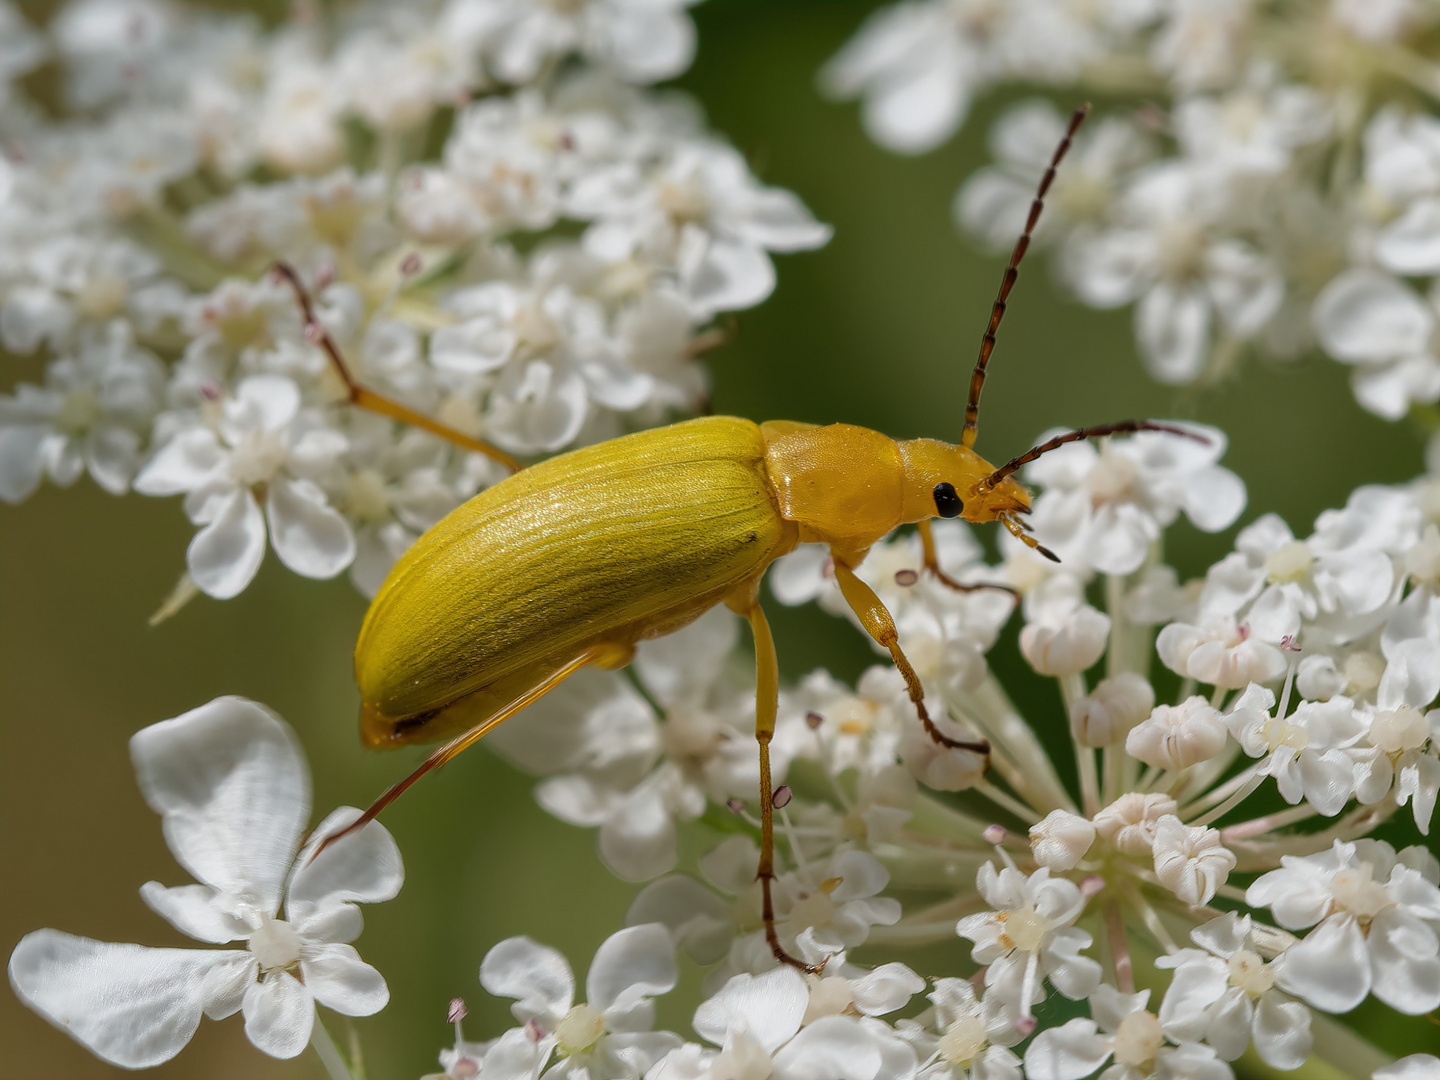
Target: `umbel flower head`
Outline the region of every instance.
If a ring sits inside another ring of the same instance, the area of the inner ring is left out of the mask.
[[[241,949],[180,949],[100,942],[51,929],[35,930],[17,945],[8,964],[11,984],[20,999],[103,1059],[131,1069],[158,1065],[181,1052],[205,1015],[218,1020],[242,1011],[248,1038],[275,1058],[295,1057],[310,1043],[316,1003],[351,1017],[382,1010],[390,997],[384,980],[350,945],[363,926],[358,903],[380,902],[396,895],[404,878],[399,851],[386,829],[373,823],[311,860],[314,843],[300,847],[310,810],[310,778],[294,733],[278,716],[254,702],[230,696],[142,730],[130,742],[138,779],[147,802],[160,814],[167,844],[198,883],[168,887],[149,881],[139,891],[147,905],[187,936],[215,945],[240,941]],[[354,821],[360,811],[342,806],[316,827],[321,837]]]

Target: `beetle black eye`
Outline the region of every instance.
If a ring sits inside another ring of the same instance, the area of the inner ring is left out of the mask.
[[[933,488],[933,495],[938,515],[944,518],[953,518],[959,516],[963,509],[963,503],[952,484],[942,481]]]

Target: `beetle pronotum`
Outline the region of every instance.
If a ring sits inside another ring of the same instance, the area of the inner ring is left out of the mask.
[[[295,288],[310,339],[323,347],[346,382],[352,403],[416,425],[507,464],[513,475],[468,500],[425,534],[394,566],[365,616],[355,654],[363,740],[372,747],[449,740],[379,799],[349,829],[361,827],[417,780],[588,665],[617,669],[629,663],[638,641],[670,633],[722,601],[750,623],[757,661],[756,722],[760,775],[762,913],[767,941],[779,962],[815,970],[784,950],[777,934],[771,891],[774,874],[773,800],[769,753],[778,704],[778,663],[770,630],[757,596],[768,565],[804,540],[828,544],[839,589],[867,632],[892,656],[924,728],[936,742],[961,752],[988,754],[988,743],[950,739],[930,720],[919,678],[898,644],[896,626],[883,603],[855,571],[872,545],[903,523],[918,525],[926,571],[956,589],[985,588],[953,582],[939,568],[929,521],[935,516],[999,522],[1020,540],[1055,560],[1025,529],[1030,497],[1012,475],[1022,466],[1068,441],[1150,429],[1198,439],[1184,429],[1148,421],[1126,421],[1063,433],[996,468],[974,452],[981,392],[1006,304],[1058,167],[1089,107],[1077,109],[1046,170],[1000,285],[972,377],[960,445],[924,439],[899,442],[862,427],[704,417],[591,445],[524,469],[497,448],[460,434],[356,383],[334,342],[316,320],[308,294],[291,268],[276,269]]]

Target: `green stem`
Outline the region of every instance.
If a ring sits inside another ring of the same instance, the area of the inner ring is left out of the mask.
[[[324,1064],[329,1080],[354,1080],[348,1066],[317,1012],[313,1022],[310,1042]]]

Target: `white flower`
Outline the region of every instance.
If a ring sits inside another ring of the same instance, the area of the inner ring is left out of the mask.
[[[569,965],[561,953],[521,936],[504,940],[489,950],[480,968],[480,982],[491,995],[516,999],[511,1011],[522,1026],[533,1024],[540,1032],[538,1062],[542,1067],[553,1049],[559,1060],[545,1075],[558,1080],[596,1076],[638,1078],[682,1040],[667,1031],[651,1031],[655,1012],[652,998],[673,989],[677,979],[673,942],[665,928],[655,923],[622,929],[601,944],[586,976],[586,1002],[574,1004],[575,981]]]
[[[1336,696],[1323,703],[1301,701],[1287,717],[1273,716],[1274,698],[1270,691],[1252,684],[1225,717],[1231,732],[1250,757],[1263,758],[1258,773],[1275,777],[1281,795],[1292,805],[1304,800],[1327,817],[1339,814],[1356,790],[1356,756],[1347,750],[1365,733],[1365,723],[1348,697]]]
[[[1204,697],[1194,696],[1176,706],[1159,705],[1151,715],[1127,734],[1125,748],[1130,755],[1147,764],[1167,770],[1184,769],[1214,757],[1225,747],[1226,729],[1218,711],[1209,705]]]
[[[1418,1015],[1440,1006],[1440,944],[1434,924],[1440,920],[1440,894],[1434,857],[1416,846],[1399,852],[1382,841],[1364,839],[1349,843],[1337,840],[1330,850],[1309,856],[1282,856],[1282,868],[1263,874],[1248,888],[1245,901],[1253,907],[1269,906],[1280,926],[1292,930],[1315,927],[1302,941],[1290,947],[1275,965],[1278,985],[1326,1012],[1347,1012],[1370,993],[1399,1011]]]
[[[1070,121],[1048,100],[1033,100],[1009,108],[992,126],[988,143],[997,163],[975,171],[958,191],[953,206],[954,216],[963,229],[998,250],[1009,250],[1024,227],[1038,185]],[[1077,136],[1046,197],[1046,209],[1035,234],[1041,241],[1067,235],[1077,227],[1102,219],[1119,194],[1122,177],[1143,163],[1152,151],[1147,139],[1133,122],[1113,117],[1092,120]]]
[[[1440,121],[1423,114],[1406,115],[1393,105],[1379,109],[1366,128],[1364,139],[1365,148],[1364,185],[1359,194],[1360,209],[1374,223],[1373,256],[1381,266],[1400,276],[1419,276],[1440,273],[1440,241],[1435,230],[1440,221]]]
[[[317,826],[312,842],[296,855],[310,810],[310,777],[292,731],[272,712],[241,698],[221,698],[177,718],[147,727],[132,737],[131,748],[140,785],[151,807],[162,815],[167,844],[200,884],[168,887],[150,881],[140,891],[149,906],[183,933],[207,943],[246,942],[244,950],[158,949],[93,941],[46,928],[26,936],[13,952],[8,972],[21,999],[105,1060],[129,1068],[152,1067],[175,1056],[192,1037],[202,1013],[218,1019],[243,1011],[249,1040],[270,1055],[287,1059],[301,1053],[310,1037],[316,1002],[347,1015],[369,1015],[383,1008],[389,997],[383,978],[349,946],[363,925],[357,903],[392,899],[404,879],[399,852],[387,831],[374,822],[311,861],[318,839],[358,819],[360,811],[341,807]]]
[[[925,1066],[918,1075],[926,1080],[1022,1080],[1020,1059],[1007,1047],[1023,1037],[1016,1026],[1014,1012],[998,1000],[1000,995],[988,995],[982,1003],[969,981],[953,978],[939,978],[934,981],[934,991],[929,995],[934,1007],[910,1021],[899,1021],[900,1034],[914,1045]]]
[[[1202,617],[1240,617],[1263,640],[1274,643],[1299,636],[1303,619],[1308,638],[1347,641],[1373,627],[1390,597],[1396,574],[1385,551],[1369,545],[1347,518],[1373,512],[1373,508],[1358,506],[1327,515],[1321,528],[1309,540],[1297,540],[1279,516],[1268,513],[1239,533],[1234,552],[1209,570],[1199,606]]]
[[[661,160],[648,167],[639,162],[623,162],[581,178],[569,192],[569,214],[594,221],[583,238],[586,251],[609,264],[635,257],[660,267],[673,267],[679,278],[681,292],[697,318],[704,319],[720,311],[750,308],[771,294],[776,274],[767,252],[808,250],[825,244],[832,230],[817,222],[792,192],[758,185],[738,151],[714,140],[679,141]]]
[[[865,1011],[858,1016],[822,1012],[817,1017],[806,1016],[817,995],[829,996],[823,984],[839,980],[812,979],[809,983],[795,969],[782,967],[758,975],[740,974],[730,978],[717,994],[701,1004],[694,1015],[694,1030],[709,1042],[720,1047],[718,1052],[694,1045],[675,1051],[647,1080],[764,1076],[784,1080],[842,1077],[869,1080],[909,1075],[916,1067],[915,1052],[886,1025]],[[907,1000],[911,991],[896,984],[873,1003],[873,1007],[886,1012],[896,999]],[[858,980],[876,985],[894,982],[889,971],[877,982],[883,968]],[[909,987],[920,980],[901,979]]]
[[[1312,1045],[1309,1010],[1275,987],[1276,971],[1259,955],[1251,939],[1251,918],[1230,912],[1191,931],[1191,937],[1202,949],[1187,949],[1155,960],[1158,967],[1175,969],[1158,1017],[1167,1035],[1178,1042],[1208,1043],[1227,1062],[1239,1058],[1252,1040],[1261,1059],[1278,1070],[1297,1069],[1308,1058]]]
[[[833,97],[864,97],[864,123],[871,137],[887,148],[902,153],[921,153],[945,141],[963,122],[975,94],[1006,76],[1064,83],[1100,52],[1098,37],[1083,5],[1062,0],[1024,0],[998,5],[979,0],[943,3],[932,0],[910,0],[877,10],[822,72],[822,85]]]
[[[1423,298],[1400,280],[1380,270],[1360,267],[1348,269],[1328,284],[1316,299],[1313,311],[1314,330],[1324,350],[1337,360],[1356,366],[1351,380],[1358,403],[1377,415],[1393,420],[1403,417],[1413,403],[1431,404],[1440,398],[1440,362],[1436,348],[1437,298]]]
[[[1305,85],[1271,85],[1264,73],[1247,84],[1221,96],[1196,96],[1182,100],[1176,106],[1173,119],[1177,140],[1186,155],[1216,170],[1215,180],[1238,175],[1255,176],[1278,175],[1289,166],[1296,149],[1316,142],[1328,135],[1331,121],[1327,98]]]
[[[1153,844],[1154,870],[1159,883],[1173,893],[1183,902],[1192,906],[1207,904],[1237,864],[1236,856],[1221,843],[1219,830],[1197,826],[1186,826],[1174,813],[1160,816],[1156,823]]]
[[[1063,995],[1077,1000],[1092,994],[1100,979],[1100,964],[1079,954],[1093,942],[1090,934],[1073,926],[1087,903],[1075,884],[1064,878],[1052,877],[1049,868],[1041,867],[1028,877],[1011,866],[997,871],[993,862],[986,862],[978,872],[975,886],[994,911],[962,918],[957,925],[957,934],[974,942],[972,957],[978,964],[987,965],[985,980],[991,994],[1004,993],[1021,1016],[1029,1016],[1032,1003],[1045,1000],[1041,980],[1046,976]]]
[[[122,323],[102,339],[84,342],[77,354],[48,364],[45,388],[22,384],[13,396],[0,399],[0,499],[15,503],[28,497],[46,474],[58,485],[68,486],[84,471],[112,495],[125,493],[136,470],[149,424],[158,410],[165,372],[153,354],[132,344]]]
[[[542,67],[575,51],[598,63],[608,65],[625,79],[646,83],[679,75],[691,64],[695,46],[695,28],[685,9],[697,0],[588,0],[560,5],[527,0],[459,0],[451,5],[448,17],[452,31],[473,27],[483,46],[493,73],[504,82],[525,83],[535,80]]]
[[[1049,453],[1027,467],[1026,479],[1045,488],[1034,502],[1031,520],[1036,536],[1067,563],[1092,568],[1107,574],[1127,574],[1140,568],[1152,543],[1182,512],[1200,529],[1213,533],[1228,527],[1245,507],[1245,486],[1234,473],[1216,464],[1227,448],[1224,433],[1203,425],[1181,424],[1203,438],[1203,442],[1159,432],[1142,432],[1123,440],[1107,440],[1098,448],[1086,442],[1072,443]],[[1044,433],[1037,442],[1059,433],[1057,429]]]
[[[1136,1080],[1152,1076],[1160,1080],[1229,1080],[1234,1074],[1211,1047],[1190,1041],[1171,1046],[1161,1020],[1145,1008],[1151,991],[1125,995],[1108,985],[1102,985],[1089,997],[1093,1019],[1073,1019],[1061,1026],[1040,1032],[1027,1049],[1024,1058],[1026,1075],[1033,1080],[1078,1080],[1096,1071],[1114,1056],[1116,1065],[1102,1073],[1103,1080]]]
[[[1173,158],[1141,169],[1116,205],[1120,223],[1066,249],[1065,279],[1084,301],[1096,307],[1116,307],[1136,300],[1135,332],[1149,372],[1163,383],[1191,383],[1204,372],[1217,327],[1223,335],[1244,340],[1257,334],[1279,309],[1285,293],[1285,281],[1271,259],[1217,225],[1228,213],[1229,190],[1208,164]]]
[[[201,590],[219,599],[234,597],[250,583],[264,557],[268,518],[270,541],[282,562],[305,577],[329,578],[347,567],[355,555],[355,539],[348,522],[332,507],[317,480],[325,479],[347,446],[344,437],[301,410],[300,392],[294,382],[282,376],[256,375],[241,380],[233,396],[219,403],[220,413],[214,428],[198,422],[170,438],[135,479],[135,490],[148,495],[186,494],[186,513],[201,526],[186,555],[190,574]],[[257,492],[265,494],[265,514],[261,513]]]

